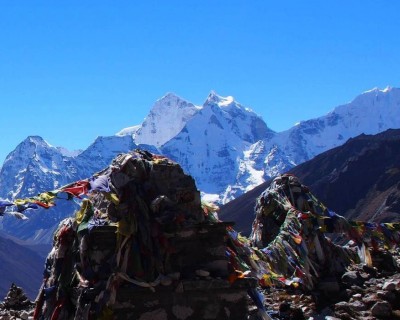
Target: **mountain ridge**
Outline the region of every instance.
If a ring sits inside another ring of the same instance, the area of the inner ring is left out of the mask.
[[[368,135],[362,134],[349,140],[343,145],[329,150],[287,171],[297,177],[310,188],[311,192],[331,210],[350,219],[375,222],[383,222],[400,221],[400,129],[390,129],[375,135]],[[221,220],[234,220],[236,229],[247,236],[251,230],[251,224],[254,219],[254,207],[256,198],[266,189],[272,180],[268,180],[245,194],[222,206],[219,215]]]
[[[165,155],[180,164],[185,171],[195,178],[198,189],[202,192],[203,199],[220,203],[227,203],[272,177],[312,158],[324,151],[343,144],[347,139],[369,131],[377,131],[392,127],[400,128],[400,118],[395,116],[400,110],[400,88],[387,88],[382,90],[374,89],[360,95],[347,104],[336,107],[329,113],[321,117],[304,121],[285,131],[277,133],[269,128],[264,120],[250,109],[235,101],[233,97],[222,97],[213,92],[209,94],[202,106],[197,106],[171,93],[167,94],[156,101],[142,125],[122,129],[115,136],[99,137],[86,149],[72,154],[51,145],[39,137],[28,137],[12,152],[8,155],[0,171],[0,198],[28,197],[90,176],[102,169],[119,153],[138,148]],[[40,210],[29,213],[30,220],[16,223],[11,217],[2,218],[0,229],[9,230],[16,236],[39,242],[49,242],[57,220],[73,213],[75,207],[68,204],[61,204],[54,208],[47,210]],[[159,139],[164,136],[174,136],[165,143]],[[155,129],[154,138],[150,133]],[[181,110],[186,110],[178,117]]]

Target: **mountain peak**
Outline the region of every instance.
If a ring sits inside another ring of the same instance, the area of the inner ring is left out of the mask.
[[[391,91],[396,88],[394,88],[390,86],[387,86],[383,89],[381,89],[377,87],[375,87],[362,93],[363,94],[368,94],[373,93],[377,94],[382,93],[387,93],[391,92]]]
[[[35,135],[31,135],[33,136],[28,136],[25,140],[25,141],[30,142],[36,143],[39,144],[44,144],[42,143],[48,144],[41,136]]]
[[[41,137],[42,136],[32,135],[34,136],[29,136],[22,141],[17,147],[17,149],[21,149],[22,148],[26,152],[29,150],[33,151],[32,150],[42,149],[55,148]]]
[[[213,90],[212,90],[208,96],[206,102],[207,103],[211,103],[216,104],[221,107],[227,106],[232,104],[234,102],[234,98],[231,96],[223,97],[219,95]]]
[[[366,91],[354,98],[350,103],[350,104],[361,106],[369,106],[370,110],[375,110],[375,112],[379,112],[388,108],[391,108],[393,112],[397,112],[398,108],[395,103],[391,103],[395,100],[398,101],[400,98],[400,89],[389,86],[385,87],[387,88],[381,89],[377,87]],[[340,106],[335,109],[343,109],[343,106]],[[347,105],[348,104],[344,105],[344,109],[347,109]],[[372,114],[368,113],[367,115],[372,116]],[[368,132],[371,133],[378,133],[376,132]]]
[[[140,128],[136,130],[134,138],[137,144],[147,144],[159,147],[179,133],[186,124],[189,119],[193,117],[201,108],[181,98],[173,93],[168,93],[156,101],[147,117],[145,119]]]
[[[392,91],[393,87],[389,86],[388,86],[381,91],[383,92],[388,92]]]
[[[166,94],[156,101],[155,105],[160,104],[165,104],[166,102],[173,101],[186,101],[176,94],[172,92],[167,92]]]

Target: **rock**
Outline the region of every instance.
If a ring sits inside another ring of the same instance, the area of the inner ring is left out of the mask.
[[[395,283],[391,281],[388,281],[383,284],[382,289],[388,291],[392,291],[396,290],[396,283]]]
[[[345,290],[346,296],[347,297],[346,300],[347,298],[353,296],[353,291],[351,289],[347,289]]]
[[[362,302],[368,307],[370,307],[375,304],[378,300],[378,297],[376,293],[370,293],[366,295],[362,298]]]
[[[24,311],[22,311],[20,315],[20,318],[23,320],[28,320],[29,316],[28,312]]]
[[[370,286],[374,286],[378,284],[378,280],[374,278],[372,278],[368,280],[363,284]]]
[[[346,311],[346,312],[350,310],[350,307],[348,302],[342,301],[343,302],[339,302],[335,304],[335,311]]]
[[[364,282],[364,280],[361,276],[359,272],[355,271],[349,271],[345,273],[344,273],[341,279],[343,283],[351,287],[351,286],[355,285],[356,286],[362,286]]]
[[[377,292],[377,295],[380,299],[385,300],[391,303],[395,301],[396,300],[396,296],[394,292],[389,291],[385,291],[381,290]]]
[[[361,287],[356,285],[352,285],[351,288],[352,291],[355,292],[360,293],[364,293],[364,289]]]
[[[400,310],[393,310],[392,313],[393,319],[400,319]]]
[[[358,293],[354,295],[353,298],[358,300],[362,299],[363,295],[359,293]]]
[[[344,320],[353,320],[354,318],[348,314],[348,313],[344,311],[340,311],[340,312],[335,313],[335,317],[336,315],[339,319]]]
[[[367,308],[365,304],[360,301],[356,301],[349,303],[349,307],[353,310],[358,311],[363,311],[367,310]]]
[[[291,307],[290,309],[290,304],[286,302],[282,302],[279,307],[279,315],[282,317],[287,317],[290,315]]]
[[[383,317],[381,318],[388,317],[391,315],[392,311],[391,305],[388,302],[384,301],[379,301],[371,308],[371,312],[373,316],[378,317]]]
[[[301,306],[301,311],[302,309],[303,313],[305,313],[310,311],[310,308],[307,306]]]
[[[362,267],[363,271],[367,272],[369,274],[374,278],[377,276],[378,272],[376,268],[375,267],[371,267],[365,264]]]

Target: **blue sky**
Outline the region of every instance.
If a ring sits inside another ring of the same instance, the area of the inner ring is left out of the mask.
[[[153,103],[167,92],[173,92],[196,104],[201,104],[212,89],[221,95],[233,95],[236,100],[260,114],[270,127],[278,132],[287,129],[296,122],[323,115],[338,105],[349,101],[362,92],[374,87],[399,86],[400,66],[399,60],[400,36],[400,1],[357,0],[349,1],[240,1],[236,0],[222,1],[146,1],[54,1],[0,1],[0,101],[2,124],[0,128],[0,162],[28,135],[40,135],[52,145],[73,149],[86,148],[98,135],[111,135],[123,128],[140,123],[147,114]]]

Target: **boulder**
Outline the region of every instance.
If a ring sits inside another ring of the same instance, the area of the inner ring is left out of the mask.
[[[384,301],[379,301],[371,308],[371,312],[373,316],[380,318],[386,318],[390,316],[392,312],[392,308],[390,304],[388,302]]]

